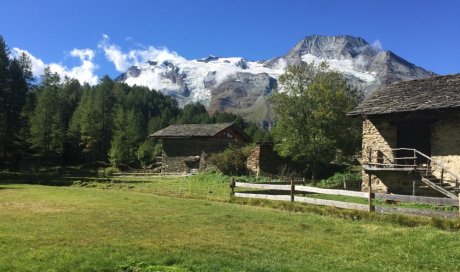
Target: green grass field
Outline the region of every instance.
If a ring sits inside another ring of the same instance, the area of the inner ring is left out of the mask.
[[[46,186],[5,180],[0,183],[0,271],[435,271],[460,271],[460,233],[440,230],[430,226],[406,227],[383,220],[352,220],[335,216],[325,216],[310,212],[295,212],[258,206],[238,205],[238,201],[228,201],[228,187],[219,177],[199,182],[194,178],[163,178],[119,177],[106,182],[84,181],[72,186]]]

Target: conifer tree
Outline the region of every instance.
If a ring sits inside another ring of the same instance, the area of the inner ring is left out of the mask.
[[[62,130],[60,122],[59,102],[58,95],[59,82],[60,80],[59,75],[51,72],[49,68],[46,68],[42,78],[42,82],[38,89],[37,102],[31,122],[31,134],[32,138],[31,140],[34,146],[38,151],[42,155],[46,158],[50,158],[54,155],[61,154],[62,150],[62,143],[61,145],[62,134],[66,132]]]
[[[6,132],[7,124],[7,114],[9,110],[9,74],[10,59],[9,58],[9,50],[2,36],[0,36],[0,158],[5,157],[5,149],[7,146],[7,130]]]

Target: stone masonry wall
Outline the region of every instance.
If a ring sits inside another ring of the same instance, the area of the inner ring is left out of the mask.
[[[239,145],[239,143],[235,141],[223,139],[201,139],[199,138],[195,139],[163,139],[162,166],[162,173],[186,173],[190,171],[187,166],[187,162],[191,162],[199,159],[199,169],[201,170],[205,168],[205,157],[210,154],[222,151],[230,145]]]
[[[281,167],[283,166],[283,159],[275,152],[273,148],[273,144],[269,143],[258,143],[255,148],[251,153],[247,161],[247,167],[249,171],[257,176],[267,174],[280,174]]]
[[[431,151],[433,159],[442,163],[449,170],[453,172],[458,176],[460,176],[460,120],[457,118],[450,119],[439,121],[434,124],[432,128],[432,144]],[[445,174],[443,179],[454,181],[452,175]],[[441,175],[440,171],[435,171],[433,174],[439,178]]]
[[[428,117],[435,118],[439,120],[433,123],[431,129],[431,156],[435,161],[439,161],[449,170],[460,176],[460,112],[454,112],[449,114],[445,113],[438,115],[432,113],[426,116],[419,116],[418,120],[423,120]],[[376,154],[375,150],[387,149],[396,147],[397,131],[396,126],[389,124],[389,119],[382,118],[364,119],[363,126],[363,145],[362,158],[363,162],[367,162],[369,148],[372,148],[373,162],[376,162]],[[412,178],[399,174],[393,174],[380,172],[372,174],[372,182],[373,190],[378,191],[388,191],[388,187],[392,187],[391,192],[406,190],[405,186],[410,184],[405,184]],[[362,186],[363,190],[368,190],[368,176],[363,171],[363,181]],[[439,178],[441,175],[440,168],[433,165],[434,175]],[[454,181],[451,175],[444,173],[444,180]],[[402,120],[407,121],[417,116],[413,116],[410,118],[403,119],[392,118],[395,120]],[[384,152],[385,156],[392,158],[391,152]],[[381,182],[384,181],[385,185]]]
[[[392,152],[387,149],[394,148],[396,145],[396,127],[391,125],[388,120],[382,119],[377,119],[373,120],[365,119],[363,122],[362,158],[361,158],[363,162],[367,162],[369,154],[369,149],[374,150],[371,155],[374,157],[378,156],[375,150],[383,150],[384,155],[389,158],[393,158]],[[372,175],[372,185],[373,191],[380,192],[387,192],[387,187],[383,184],[381,179],[378,178],[374,175]],[[362,190],[368,190],[368,176],[363,172]],[[375,163],[375,157],[373,161]]]

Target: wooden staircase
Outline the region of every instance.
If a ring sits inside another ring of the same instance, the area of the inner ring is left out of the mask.
[[[427,187],[431,188],[441,193],[442,194],[451,198],[457,198],[458,190],[459,192],[458,187],[456,187],[449,182],[440,182],[442,181],[430,173],[428,176],[421,176],[421,182],[425,184],[426,187],[422,186],[418,186],[422,189],[426,188]]]
[[[460,179],[457,175],[448,169],[441,163],[415,149],[405,148],[394,148],[396,149],[376,150],[368,149],[368,158],[367,162],[361,162],[365,171],[367,172],[378,171],[403,171],[417,173],[422,184],[418,187],[421,189],[426,189],[430,188],[450,198],[458,199],[458,194],[460,191],[459,183]],[[398,151],[410,152],[414,156],[397,157],[396,155]],[[420,164],[420,160],[424,160],[426,163]],[[437,176],[433,173],[437,172]]]

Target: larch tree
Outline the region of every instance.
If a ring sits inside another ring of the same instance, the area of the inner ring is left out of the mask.
[[[40,154],[46,158],[62,153],[62,146],[61,144],[62,134],[66,132],[61,130],[60,117],[58,92],[60,79],[59,75],[51,72],[49,68],[46,68],[40,85],[37,91],[37,101],[31,121],[31,141]]]

